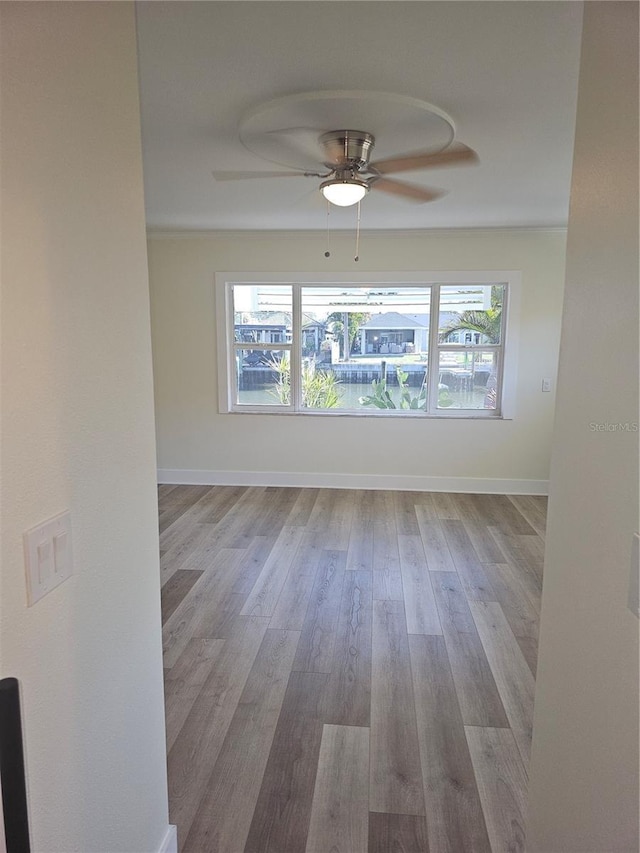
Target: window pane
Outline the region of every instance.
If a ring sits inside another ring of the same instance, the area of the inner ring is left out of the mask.
[[[290,401],[290,391],[289,352],[285,350],[247,349],[236,349],[234,353],[236,362],[237,390],[237,403],[245,405],[288,405]]]
[[[504,297],[504,285],[466,285],[442,286],[440,290],[439,323],[439,339],[448,344],[472,345],[501,344],[502,309]]]
[[[494,351],[484,352],[477,350],[472,351],[440,352],[438,387],[438,409],[497,409],[498,370],[498,354]]]
[[[348,410],[424,409],[426,401],[426,375],[429,338],[430,290],[428,286],[376,286],[352,287],[338,286],[332,287],[302,287],[301,369],[302,400],[304,408]]]
[[[292,317],[292,289],[290,285],[234,285],[233,290],[234,314],[234,336],[236,342],[259,343],[264,344],[291,342]]]
[[[310,358],[303,359],[301,380],[302,392],[302,404],[304,408],[368,411],[399,409],[425,410],[427,397],[427,361],[401,363],[399,359],[370,359],[361,365],[357,363],[318,363]]]

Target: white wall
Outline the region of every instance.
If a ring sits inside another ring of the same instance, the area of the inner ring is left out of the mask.
[[[478,488],[545,490],[548,473],[554,394],[541,393],[541,377],[555,377],[560,324],[565,241],[563,232],[488,232],[429,233],[394,237],[365,235],[361,242],[360,263],[353,264],[353,235],[333,238],[331,260],[324,260],[324,235],[280,233],[150,237],[149,248],[158,459],[163,478],[227,482],[274,482],[340,484],[337,475],[348,474],[374,485],[453,486],[461,484]],[[517,413],[513,421],[415,420],[309,416],[218,414],[214,306],[214,274],[218,271],[391,271],[506,269],[523,270]]]
[[[130,3],[1,3],[2,34],[2,525],[1,674],[21,680],[33,850],[43,853],[143,853],[159,849],[168,827],[162,686],[152,384],[134,16]],[[75,575],[31,608],[27,608],[22,546],[22,532],[68,507],[72,515]]]
[[[638,423],[638,9],[636,3],[586,3],[567,257],[567,271],[556,424],[553,447],[550,504],[531,771],[530,820],[527,849],[531,853],[593,853],[638,852],[638,836],[638,620],[627,608],[632,535],[638,528],[638,433],[593,430],[590,424]]]

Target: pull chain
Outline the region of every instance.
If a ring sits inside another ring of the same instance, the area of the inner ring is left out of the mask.
[[[330,232],[329,225],[330,207],[330,203],[327,199],[327,229],[326,233],[327,243],[327,248],[324,254],[325,258],[329,258],[331,254],[330,251]]]
[[[355,263],[359,261],[359,250],[360,228],[361,213],[360,200],[357,203],[357,216],[356,239],[356,250],[354,258]]]

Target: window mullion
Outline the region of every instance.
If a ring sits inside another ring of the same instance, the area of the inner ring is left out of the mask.
[[[302,320],[301,313],[301,284],[292,284],[292,349],[290,357],[291,375],[291,402],[295,411],[300,411],[302,408],[302,394],[301,381],[302,369],[301,324]]]
[[[501,417],[503,406],[502,398],[503,392],[503,354],[500,350],[496,355],[495,365],[497,386],[496,391],[496,407],[495,414]]]
[[[238,397],[238,374],[236,350],[234,345],[235,335],[234,294],[232,284],[227,282],[224,286],[224,302],[225,324],[226,333],[225,338],[225,359],[227,362],[227,386],[226,403],[229,411],[236,405]]]
[[[291,349],[291,343],[271,343],[259,342],[261,343],[246,341],[234,341],[233,345],[236,350],[246,350],[277,351],[275,350],[285,351]]]
[[[478,352],[497,351],[502,351],[502,344],[487,344],[483,345],[473,344],[458,344],[445,343],[437,345],[440,352],[455,352],[474,351]]]
[[[496,360],[497,382],[497,402],[496,413],[499,417],[503,415],[504,407],[503,395],[504,391],[504,356],[506,348],[506,340],[508,332],[507,325],[507,316],[509,308],[510,287],[505,285],[503,289],[500,337],[500,345],[497,349]]]
[[[439,351],[438,344],[440,288],[439,284],[431,285],[430,302],[429,339],[428,364],[428,399],[427,410],[431,415],[437,412],[439,376]]]

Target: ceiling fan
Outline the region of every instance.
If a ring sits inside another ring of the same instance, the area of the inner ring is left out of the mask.
[[[372,162],[370,160],[376,139],[371,133],[354,130],[335,130],[321,134],[314,143],[314,151],[319,163],[326,171],[255,171],[249,172],[227,171],[214,171],[213,176],[218,181],[240,180],[254,178],[312,177],[322,179],[319,188],[327,201],[338,206],[347,207],[360,201],[370,189],[396,195],[417,203],[433,201],[445,195],[447,191],[399,181],[386,175],[409,171],[477,163],[478,157],[475,151],[461,143],[453,143],[441,151],[419,151]]]

